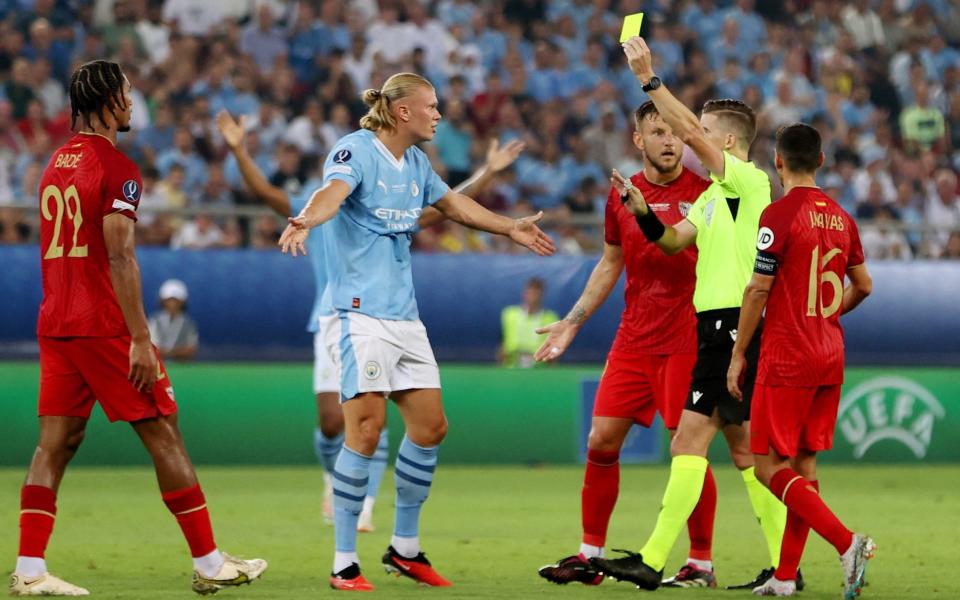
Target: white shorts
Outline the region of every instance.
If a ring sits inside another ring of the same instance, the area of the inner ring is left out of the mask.
[[[313,390],[314,394],[326,393],[336,393],[340,391],[340,385],[337,370],[333,359],[330,354],[325,341],[324,330],[322,327],[314,334],[314,358],[313,381]]]
[[[336,315],[321,317],[321,329],[325,334],[326,345],[340,374],[341,401],[348,400],[363,392],[389,392],[402,390],[440,388],[439,370],[422,321],[401,321],[380,319],[354,312],[343,311]]]

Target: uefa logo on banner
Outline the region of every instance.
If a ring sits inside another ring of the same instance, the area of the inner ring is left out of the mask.
[[[906,446],[919,460],[925,457],[933,436],[935,421],[945,418],[945,410],[936,397],[927,389],[913,380],[892,376],[871,378],[855,386],[841,398],[838,417],[839,430],[853,448],[853,457],[861,459],[869,449],[881,441],[890,440]]]

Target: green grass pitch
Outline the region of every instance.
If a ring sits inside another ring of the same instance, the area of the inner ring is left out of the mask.
[[[377,532],[360,535],[360,553],[367,575],[377,587],[376,595],[388,598],[626,598],[641,594],[630,585],[609,580],[597,588],[549,585],[535,574],[538,567],[575,551],[579,541],[579,492],[583,470],[577,467],[444,467],[442,461],[423,516],[422,537],[425,549],[439,571],[456,583],[451,589],[425,589],[387,575],[377,566],[389,539],[392,521],[393,479],[387,473],[375,517]],[[93,597],[133,599],[190,598],[190,563],[185,542],[161,501],[150,469],[79,468],[69,471],[61,489],[58,519],[47,557],[52,572],[91,590]],[[827,466],[820,473],[824,497],[851,527],[874,535],[880,550],[871,563],[863,598],[881,600],[960,599],[960,582],[956,575],[960,513],[957,496],[960,467],[903,467]],[[270,567],[263,579],[250,586],[218,593],[217,598],[296,599],[335,595],[326,585],[332,554],[332,530],[320,520],[320,473],[318,468],[203,468],[198,469],[211,509],[219,546],[230,553],[268,558]],[[761,533],[752,516],[743,483],[731,466],[716,468],[720,496],[715,537],[715,564],[721,585],[745,581],[769,562]],[[666,467],[625,467],[623,471],[620,497],[611,526],[609,547],[639,548],[654,522],[667,474]],[[802,564],[808,584],[802,600],[839,599],[841,573],[833,549],[813,533]],[[1,469],[0,474],[0,543],[8,568],[12,568],[17,540],[18,493],[24,472],[19,469]],[[747,598],[749,593],[720,590],[658,590],[660,597]],[[678,567],[687,550],[685,532],[668,563],[668,571]]]

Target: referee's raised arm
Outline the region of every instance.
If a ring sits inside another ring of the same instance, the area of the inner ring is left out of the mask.
[[[724,159],[722,151],[708,140],[707,133],[695,114],[674,96],[654,73],[651,52],[643,38],[633,36],[622,45],[630,67],[643,89],[650,97],[664,121],[671,127],[675,135],[694,151],[705,168],[721,180],[724,176]],[[746,156],[738,157],[746,160]]]

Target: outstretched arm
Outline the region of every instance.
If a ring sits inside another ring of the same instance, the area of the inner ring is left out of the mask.
[[[745,289],[738,324],[735,342],[727,375],[727,387],[731,395],[738,400],[742,400],[741,379],[746,368],[745,352],[753,338],[763,313],[775,276],[754,273],[751,280]]]
[[[261,200],[277,213],[286,217],[292,216],[289,198],[285,191],[271,184],[264,175],[248,152],[244,144],[245,130],[245,118],[241,117],[239,121],[233,119],[226,110],[221,110],[216,117],[216,124],[231,152],[237,161],[241,174],[247,187]]]
[[[494,138],[488,147],[485,164],[476,171],[466,180],[455,187],[454,191],[469,196],[474,195],[486,185],[493,177],[497,173],[513,164],[526,146],[521,140],[512,140],[501,148],[498,141]],[[418,220],[418,224],[421,229],[441,222],[446,219],[442,212],[433,207],[426,207]]]
[[[284,254],[290,252],[295,258],[299,253],[307,255],[304,244],[310,229],[322,224],[334,217],[343,203],[350,194],[350,187],[345,181],[334,179],[327,183],[313,194],[307,204],[298,216],[288,219],[288,225],[282,234],[279,243]]]
[[[532,216],[518,219],[512,219],[492,212],[465,195],[449,190],[435,205],[445,216],[456,222],[471,228],[510,237],[515,242],[542,256],[552,255],[555,249],[553,241],[535,224],[544,216],[542,212]]]
[[[615,286],[622,272],[624,263],[622,246],[605,243],[602,257],[593,270],[580,297],[564,319],[536,330],[537,334],[548,334],[547,338],[534,355],[535,360],[549,362],[556,360],[564,353],[586,321],[604,302]]]
[[[673,255],[680,252],[696,241],[697,229],[690,221],[685,219],[673,226],[662,224],[646,203],[641,191],[615,169],[612,172],[611,182],[622,198],[626,196],[625,206],[630,213],[634,215],[642,231],[647,239],[655,244],[667,255]]]
[[[694,150],[704,167],[722,180],[724,175],[724,160],[723,153],[708,142],[704,130],[695,114],[672,94],[664,84],[656,89],[652,89],[647,92],[662,118],[672,129],[674,134]],[[631,69],[641,85],[646,85],[655,75],[652,64],[652,55],[644,39],[640,37],[633,37],[622,44]]]

